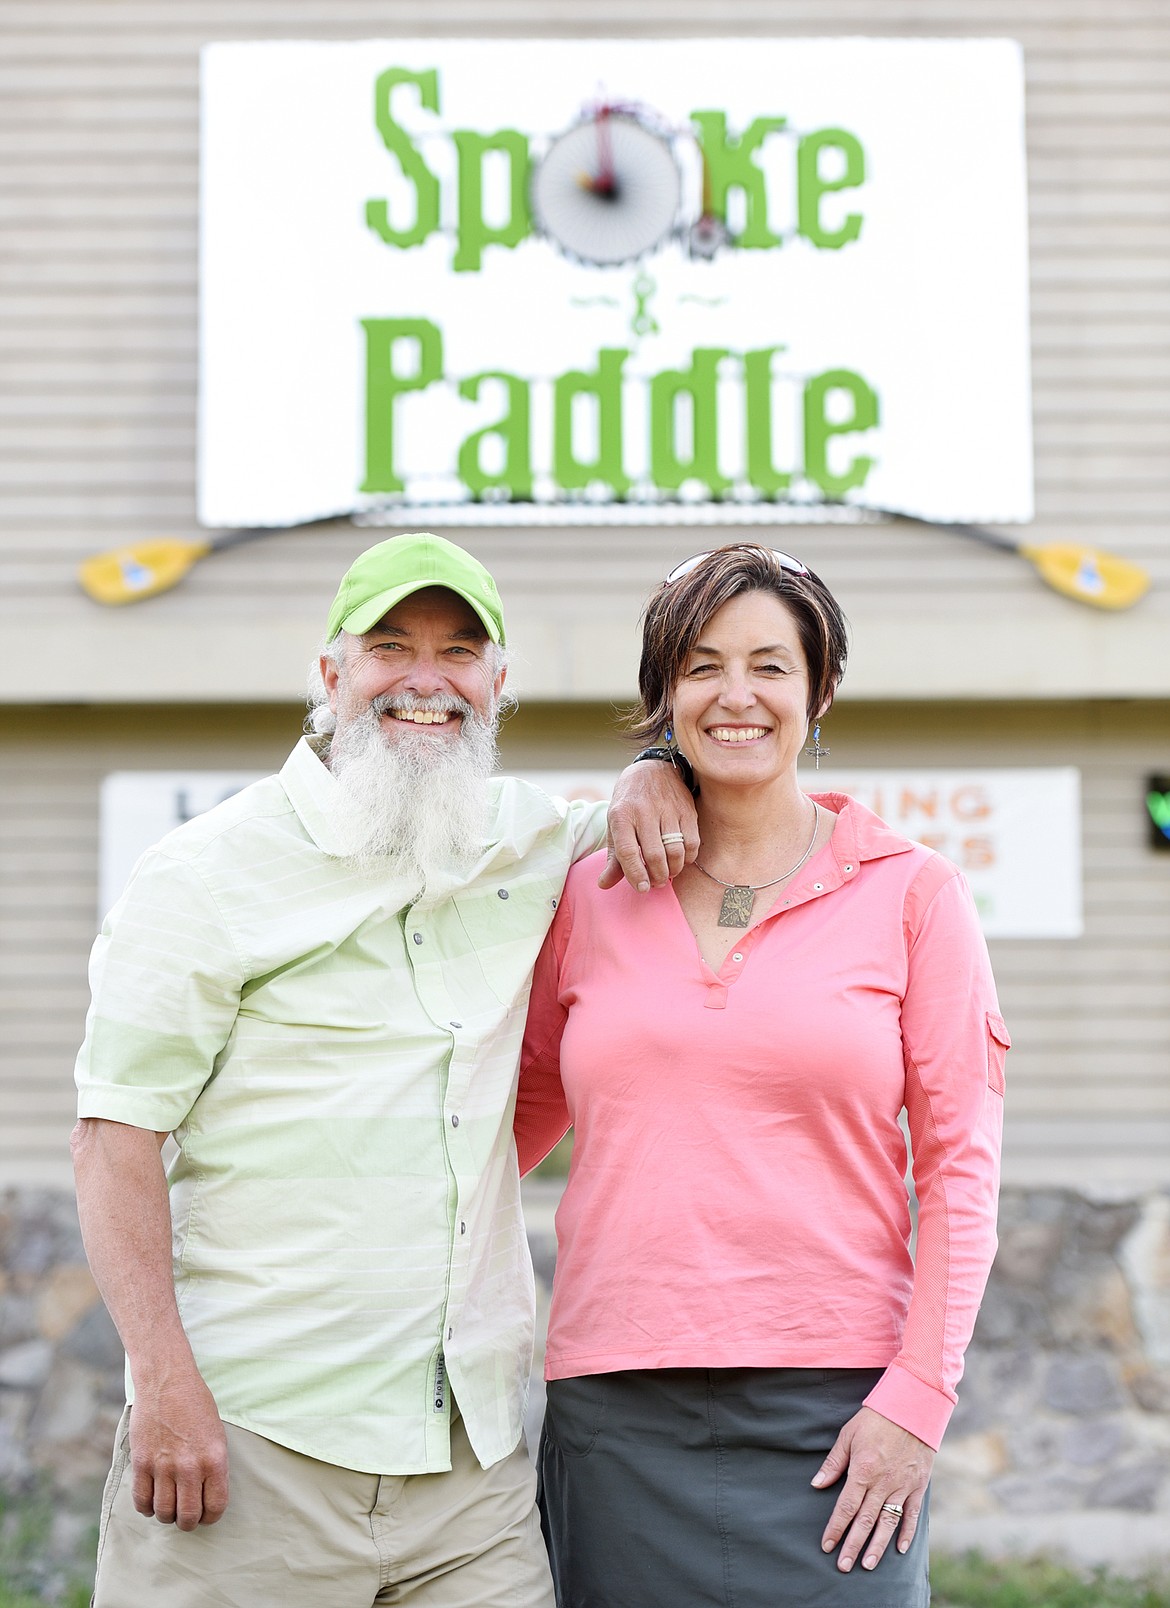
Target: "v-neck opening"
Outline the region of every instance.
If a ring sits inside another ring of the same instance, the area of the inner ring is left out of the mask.
[[[692,942],[699,965],[701,979],[709,989],[720,988],[725,990],[742,975],[757,933],[771,920],[791,907],[791,899],[786,902],[780,896],[763,916],[742,931],[740,941],[745,944],[742,961],[736,962],[733,958],[738,946],[735,942],[730,945],[718,969],[714,968],[702,953],[699,936],[691,926],[672,881],[669,890],[677,914]],[[832,845],[834,835],[825,841],[801,870],[808,874]],[[804,888],[810,884],[806,874],[796,887]]]

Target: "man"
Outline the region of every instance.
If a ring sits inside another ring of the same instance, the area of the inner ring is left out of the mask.
[[[488,781],[505,674],[503,615],[493,579],[468,553],[433,535],[391,538],[359,556],[343,580],[331,611],[310,727],[281,771],[171,834],[145,856],[96,944],[74,1149],[81,1221],[92,1268],[127,1350],[129,1397],[103,1505],[95,1607],[369,1608],[374,1603],[547,1607],[553,1602],[521,1431],[533,1331],[532,1286],[511,1130],[519,1046],[532,967],[572,861],[600,845],[604,810],[559,802],[518,781]],[[614,828],[626,874],[639,886],[663,882],[697,846],[690,800],[667,764],[630,766]],[[159,1151],[172,1132],[180,1148],[167,1182]]]

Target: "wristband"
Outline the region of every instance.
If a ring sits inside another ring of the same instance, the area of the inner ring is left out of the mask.
[[[685,756],[676,750],[665,746],[652,746],[643,750],[635,756],[634,762],[645,760],[656,760],[669,763],[675,768],[684,784],[693,796],[697,798],[699,790],[690,762]]]

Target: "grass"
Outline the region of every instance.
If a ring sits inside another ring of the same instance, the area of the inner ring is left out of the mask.
[[[0,1608],[46,1608],[47,1599],[21,1592],[13,1593],[0,1584]],[[56,1608],[88,1608],[92,1588],[78,1584],[74,1587],[70,1588],[65,1596],[56,1598],[55,1602]]]
[[[1081,1572],[1047,1558],[994,1561],[973,1553],[955,1557],[936,1555],[931,1562],[933,1608],[1170,1608],[1170,1569],[1131,1579],[1100,1568]]]
[[[53,1596],[47,1597],[16,1587],[10,1587],[0,1580],[0,1608],[46,1608],[50,1604],[55,1608],[88,1608],[93,1586],[79,1581],[75,1581]]]
[[[0,1490],[0,1608],[42,1608],[49,1603],[54,1608],[88,1608],[92,1589],[92,1572],[87,1580],[82,1578],[83,1561],[52,1559],[52,1539],[57,1501],[47,1485],[41,1484],[18,1495]],[[97,1534],[87,1538],[83,1549],[91,1558]]]
[[[535,1168],[530,1176],[543,1179],[547,1178],[562,1179],[567,1177],[573,1144],[573,1133],[571,1129],[558,1143],[546,1158]]]

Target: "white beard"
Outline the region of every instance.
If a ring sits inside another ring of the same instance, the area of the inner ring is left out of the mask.
[[[421,894],[434,874],[443,867],[463,869],[473,863],[484,843],[487,812],[486,782],[496,764],[495,721],[487,722],[461,699],[441,695],[427,698],[399,694],[377,698],[360,714],[341,718],[330,745],[329,766],[338,786],[331,818],[344,858],[361,868],[407,878]],[[462,714],[462,727],[456,739],[403,723],[388,737],[378,717],[391,707],[400,710],[454,710]]]

